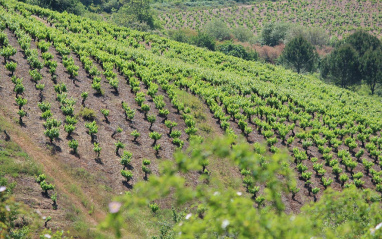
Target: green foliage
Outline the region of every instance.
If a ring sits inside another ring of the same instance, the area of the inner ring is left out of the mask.
[[[100,157],[100,153],[102,149],[99,144],[99,143],[94,142],[93,147],[94,145],[93,150],[97,155],[98,159]]]
[[[68,142],[69,148],[73,149],[73,151],[76,155],[78,146],[78,141],[74,139],[72,140],[71,140]]]
[[[98,127],[96,123],[96,121],[94,121],[90,123],[86,123],[85,126],[88,130],[88,134],[90,134],[92,136],[97,133],[98,133]]]
[[[192,38],[192,44],[193,44],[199,47],[206,48],[210,50],[215,50],[215,45],[216,45],[214,37],[207,33],[199,31],[197,35],[196,36]]]
[[[82,108],[78,114],[78,116],[82,117],[84,119],[89,121],[94,120],[96,115],[94,110],[89,108],[83,107],[85,108]]]
[[[150,7],[150,2],[146,0],[142,1],[135,0],[131,0],[125,4],[119,9],[117,13],[113,14],[112,21],[118,25],[124,26],[143,31],[146,31],[150,29],[154,29],[159,27],[155,21],[153,13]]]
[[[345,44],[336,49],[322,60],[321,72],[323,77],[329,77],[333,78],[334,83],[344,88],[355,84],[360,82],[361,76],[359,69],[358,53],[356,51],[350,44]]]
[[[261,31],[262,43],[266,45],[273,46],[277,45],[282,41],[285,39],[289,25],[285,23],[275,23],[271,22],[266,24]]]
[[[377,86],[382,83],[382,46],[381,46],[376,49],[371,48],[365,52],[365,53],[360,60],[361,62],[360,67],[363,78],[368,86],[369,86],[372,95],[374,94]]]
[[[115,144],[116,148],[115,152],[116,150],[116,153],[118,153],[119,149],[121,149],[125,148],[125,146],[122,142],[118,140]]]
[[[204,32],[215,38],[215,39],[220,41],[227,40],[230,38],[230,32],[226,24],[222,21],[218,19],[215,19],[215,20],[208,22],[204,27]]]
[[[10,71],[12,76],[13,76],[14,73],[17,67],[17,63],[15,62],[7,62],[5,66],[8,71]]]
[[[100,110],[102,114],[105,118],[106,120],[109,115],[109,110],[106,109],[102,109]]]
[[[138,140],[137,139],[141,134],[136,130],[135,130],[130,134],[134,137],[134,141]]]
[[[54,190],[55,186],[54,188],[54,185],[50,184],[45,181],[42,181],[40,184],[41,189],[44,190],[45,194],[46,192],[46,195],[49,190]]]
[[[153,213],[155,213],[159,210],[159,206],[155,203],[151,203],[153,204],[149,204],[149,208],[151,209]]]
[[[291,67],[297,71],[297,73],[306,72],[310,72],[314,70],[317,62],[318,56],[315,48],[302,36],[298,36],[287,43],[287,44],[281,56],[281,62]]]
[[[2,48],[1,52],[0,50],[0,55],[4,57],[5,62],[7,62],[10,58],[10,57],[15,55],[16,53],[16,49],[9,45],[7,46]]]
[[[240,26],[233,29],[232,28],[232,32],[236,39],[237,39],[241,42],[248,42],[253,36],[253,32],[250,30],[242,26]]]
[[[378,64],[381,64],[380,55],[381,42],[378,38],[364,31],[360,30],[353,33],[340,43],[338,47],[333,52],[323,59],[321,69],[322,76],[332,78],[334,82],[342,87],[347,87],[361,82],[361,80],[365,80],[370,89],[372,94],[374,94],[376,86],[380,81],[381,75],[379,72],[380,68]]]
[[[52,140],[59,138],[59,130],[58,128],[52,127],[53,128],[49,128],[44,131],[44,135],[48,137],[49,138],[51,143],[54,141]]]
[[[155,145],[157,140],[159,140],[162,136],[163,135],[158,132],[153,131],[155,132],[150,132],[149,135],[150,138],[154,140],[153,146],[154,145]]]
[[[88,92],[82,92],[81,95],[82,101],[82,105],[84,105],[85,101],[88,97]]]
[[[125,181],[130,181],[132,179],[133,175],[131,171],[123,170],[121,170],[121,175],[127,180]]]
[[[25,105],[27,104],[27,99],[23,98],[20,96],[18,96],[15,100],[17,105],[19,106],[19,110],[20,109]]]
[[[124,167],[128,167],[130,164],[131,163],[132,153],[128,151],[123,151],[123,154],[121,158],[121,163]]]
[[[43,1],[38,1],[38,5],[42,7],[49,8],[53,10],[62,12],[65,11],[71,13],[73,13],[79,15],[84,12],[85,9],[80,0],[61,0],[63,1],[57,0],[41,0]]]
[[[65,124],[64,127],[65,132],[69,133],[68,134],[69,137],[74,130],[75,130],[76,126],[72,124]]]
[[[152,128],[153,122],[154,124],[156,120],[156,116],[154,115],[149,115],[148,114],[147,119],[150,124],[150,130]]]
[[[66,116],[65,121],[68,125],[69,124],[75,125],[76,124],[78,120],[74,117],[70,116]]]
[[[32,79],[32,81],[34,81],[36,83],[42,79],[42,76],[40,72],[36,69],[32,70],[30,70],[29,73]]]
[[[247,50],[241,45],[235,44],[234,45],[232,41],[227,41],[224,43],[216,47],[216,50],[224,53],[224,54],[233,56],[241,58],[247,60],[252,60],[254,61],[258,59],[258,55],[256,51],[248,50]]]

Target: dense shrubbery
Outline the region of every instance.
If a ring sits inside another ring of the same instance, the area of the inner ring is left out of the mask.
[[[241,58],[247,60],[256,60],[258,59],[258,55],[256,51],[246,49],[241,45],[235,44],[234,45],[232,41],[228,41],[224,43],[218,46],[217,46],[216,50],[224,53],[224,54],[233,56]]]

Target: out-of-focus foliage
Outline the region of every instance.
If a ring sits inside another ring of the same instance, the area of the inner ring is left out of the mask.
[[[231,139],[219,139],[204,145],[194,144],[188,149],[188,153],[179,152],[175,154],[176,167],[167,161],[163,166],[163,176],[152,176],[148,182],[138,183],[132,192],[121,197],[111,204],[119,210],[113,210],[101,227],[114,229],[117,236],[124,236],[120,230],[128,226],[124,220],[142,212],[142,210],[150,210],[149,204],[164,197],[171,196],[174,200],[174,207],[182,207],[190,205],[181,218],[167,218],[168,228],[158,238],[171,235],[167,238],[209,238],[213,237],[240,238],[310,238],[314,237],[339,238],[354,238],[358,237],[371,238],[382,235],[382,230],[375,230],[375,228],[382,220],[380,200],[380,195],[368,190],[361,191],[352,186],[342,192],[328,190],[318,203],[313,203],[304,207],[301,213],[289,215],[283,211],[284,205],[281,199],[281,195],[288,192],[287,188],[292,188],[295,183],[289,167],[289,159],[283,154],[276,154],[272,156],[259,155],[246,143],[233,145]],[[248,170],[256,183],[267,185],[261,195],[266,199],[264,206],[257,206],[252,199],[232,189],[226,189],[216,190],[202,184],[193,189],[185,186],[185,181],[177,172],[185,173],[200,169],[199,161],[210,157],[227,158],[233,161],[240,167]]]

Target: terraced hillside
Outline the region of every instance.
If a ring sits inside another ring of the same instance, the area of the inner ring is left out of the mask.
[[[303,204],[319,199],[328,186],[339,191],[352,184],[359,188],[370,188],[382,192],[381,153],[382,137],[381,102],[377,98],[363,97],[349,91],[325,84],[315,77],[299,75],[283,68],[257,62],[250,62],[155,36],[63,13],[59,13],[13,1],[1,1],[0,15],[1,71],[1,107],[6,120],[30,142],[23,150],[44,166],[50,182],[55,182],[59,193],[72,194],[77,203],[74,212],[83,216],[88,225],[77,226],[79,236],[90,237],[93,227],[103,220],[112,197],[128,191],[133,192],[136,182],[150,180],[151,175],[159,175],[159,164],[164,159],[171,159],[178,148],[187,148],[191,139],[198,139],[208,145],[211,139],[227,134],[239,142],[243,140],[251,144],[251,149],[261,153],[261,143],[267,144],[266,153],[270,155],[285,149],[293,160],[288,165],[296,172],[297,187],[289,188],[289,193],[282,193],[282,200],[288,213],[298,212]],[[211,157],[198,163],[198,169],[181,174],[190,188],[210,182],[212,189],[217,181],[230,188],[245,192],[247,197],[260,201],[265,185],[256,183],[256,177],[246,168],[237,167],[228,160]],[[139,221],[131,220],[131,237],[143,238],[158,232],[158,226],[148,223],[143,228]],[[57,208],[66,222],[56,227],[76,228],[78,222],[67,215],[71,204]],[[171,211],[172,199],[165,199],[158,202],[160,208]],[[45,197],[50,198],[55,193],[47,189]],[[32,176],[38,177],[41,172],[34,172]],[[209,180],[199,179],[204,174]]]
[[[309,0],[307,1],[289,1],[263,2],[252,5],[239,6],[231,8],[214,9],[204,10],[194,10],[183,12],[165,12],[158,14],[166,29],[176,29],[187,28],[196,30],[201,29],[208,22],[215,19],[219,19],[225,22],[229,28],[234,28],[242,26],[253,31],[255,35],[259,35],[264,25],[269,22],[288,22],[313,27],[318,27],[326,29],[329,35],[340,37],[361,27],[377,35],[381,36],[381,20],[382,16],[381,11],[381,1],[365,1],[351,0],[339,1]]]

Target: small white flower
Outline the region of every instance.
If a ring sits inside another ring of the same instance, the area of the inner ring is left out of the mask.
[[[10,208],[7,204],[5,207],[5,209],[9,212],[10,212]]]
[[[375,228],[371,228],[370,231],[372,235],[374,235],[376,230],[379,230],[382,226],[382,222],[378,224]]]
[[[242,195],[242,192],[237,192],[237,195],[240,196]]]
[[[5,186],[1,186],[0,188],[0,192],[4,192],[6,189],[6,187]]]
[[[45,220],[46,220],[46,216],[43,216],[42,219]]]
[[[382,222],[378,224],[375,228],[375,230],[377,230],[381,228],[382,226]]]
[[[112,213],[117,213],[120,209],[122,205],[120,202],[113,202],[109,203],[109,212]]]
[[[225,221],[224,219],[221,226],[223,230],[224,229],[230,224],[230,223],[226,218]]]
[[[47,234],[45,234],[44,237],[47,238],[51,238],[51,235]]]
[[[217,190],[216,193],[215,191],[213,195],[216,196],[220,194]]]
[[[191,219],[192,213],[190,213],[186,215],[185,219],[188,220],[190,217]]]

